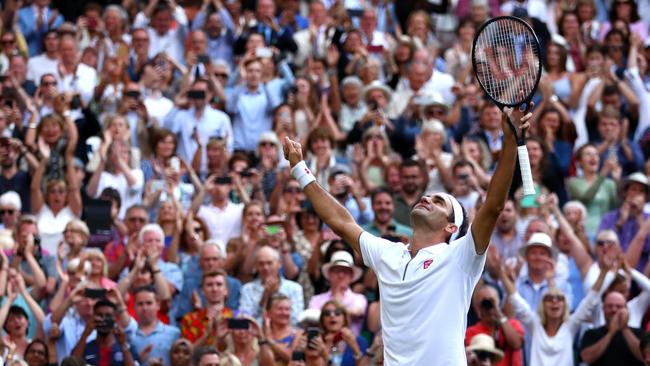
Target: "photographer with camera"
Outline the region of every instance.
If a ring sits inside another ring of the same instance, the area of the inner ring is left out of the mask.
[[[93,307],[93,316],[85,323],[85,327],[75,347],[72,352],[72,356],[83,358],[87,364],[95,366],[109,364],[113,366],[135,366],[136,356],[132,354],[130,345],[127,341],[124,331],[120,326],[116,325],[116,316],[118,312],[117,306],[112,302],[107,299],[100,299]],[[87,340],[94,332],[97,338],[88,342]]]
[[[180,92],[175,101],[176,106],[170,111],[164,122],[164,126],[175,133],[178,137],[178,145],[176,151],[179,157],[188,162],[192,160],[199,145],[205,146],[211,137],[219,137],[225,139],[228,151],[232,152],[234,135],[229,116],[223,112],[213,108],[209,103],[214,94],[210,83],[205,79],[195,79],[188,90]],[[200,170],[205,170],[207,163],[207,158],[205,150],[201,160],[203,162]],[[184,109],[185,104],[189,107]]]
[[[475,313],[478,314],[479,320],[476,324],[467,328],[465,339],[466,346],[470,345],[470,341],[476,334],[486,334],[492,336],[496,335],[495,340],[495,346],[503,352],[504,356],[500,365],[506,365],[513,366],[522,364],[522,350],[525,330],[523,326],[517,319],[509,318],[502,313],[499,292],[492,286],[486,284],[476,289],[473,299],[472,304]]]

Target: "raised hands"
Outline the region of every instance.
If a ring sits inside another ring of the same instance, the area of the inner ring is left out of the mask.
[[[301,144],[292,140],[285,136],[283,143],[283,149],[285,158],[290,162],[291,167],[295,166],[299,161],[303,160],[302,149]]]

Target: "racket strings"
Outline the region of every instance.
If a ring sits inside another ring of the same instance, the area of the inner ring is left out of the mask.
[[[526,97],[533,92],[537,83],[537,76],[540,65],[539,56],[539,51],[536,40],[528,27],[520,22],[512,19],[502,19],[488,24],[478,36],[475,49],[476,65],[476,75],[488,94],[501,104],[514,105],[523,102],[519,93],[522,89]]]

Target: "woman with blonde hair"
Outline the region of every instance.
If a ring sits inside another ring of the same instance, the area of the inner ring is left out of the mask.
[[[574,364],[574,357],[571,345],[583,322],[588,322],[591,318],[592,311],[600,304],[600,291],[606,275],[609,270],[617,270],[613,264],[608,268],[600,272],[596,282],[575,311],[569,315],[570,304],[567,303],[567,298],[562,291],[554,287],[553,280],[555,274],[553,270],[548,271],[547,280],[550,286],[538,306],[537,312],[533,311],[528,304],[517,291],[514,282],[516,277],[512,267],[503,267],[501,271],[501,279],[517,317],[527,327],[527,331],[532,332],[532,345],[529,360],[529,366],[542,366],[546,365],[569,366]]]
[[[107,277],[108,271],[108,263],[102,251],[96,248],[89,248],[81,255],[81,264],[82,268],[86,269],[90,268],[86,274],[86,279],[88,282],[92,282],[96,284],[100,287],[106,289],[116,288],[118,285]],[[86,261],[90,266],[85,265]]]
[[[106,154],[109,146],[115,140],[121,140],[129,142],[129,149],[130,155],[129,166],[135,167],[140,165],[141,151],[130,144],[131,134],[129,124],[124,116],[116,114],[108,114],[104,119],[104,123],[103,138],[99,148],[99,152],[94,154],[86,166],[87,171],[94,172],[99,165],[102,154]]]

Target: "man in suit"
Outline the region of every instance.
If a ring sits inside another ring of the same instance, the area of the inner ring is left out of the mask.
[[[49,7],[51,0],[35,0],[31,6],[24,7],[18,11],[18,20],[20,29],[28,44],[29,54],[30,57],[38,55],[42,52],[42,39],[49,29],[57,29],[63,22],[63,18],[56,9],[50,9]]]
[[[266,47],[276,47],[283,53],[287,52],[294,53],[298,50],[298,48],[291,32],[288,28],[281,28],[275,18],[276,7],[273,0],[259,0],[257,3],[256,13],[257,23],[249,28],[236,42],[235,47],[235,52],[239,54],[243,54],[248,36],[252,33],[257,33],[263,36]]]

